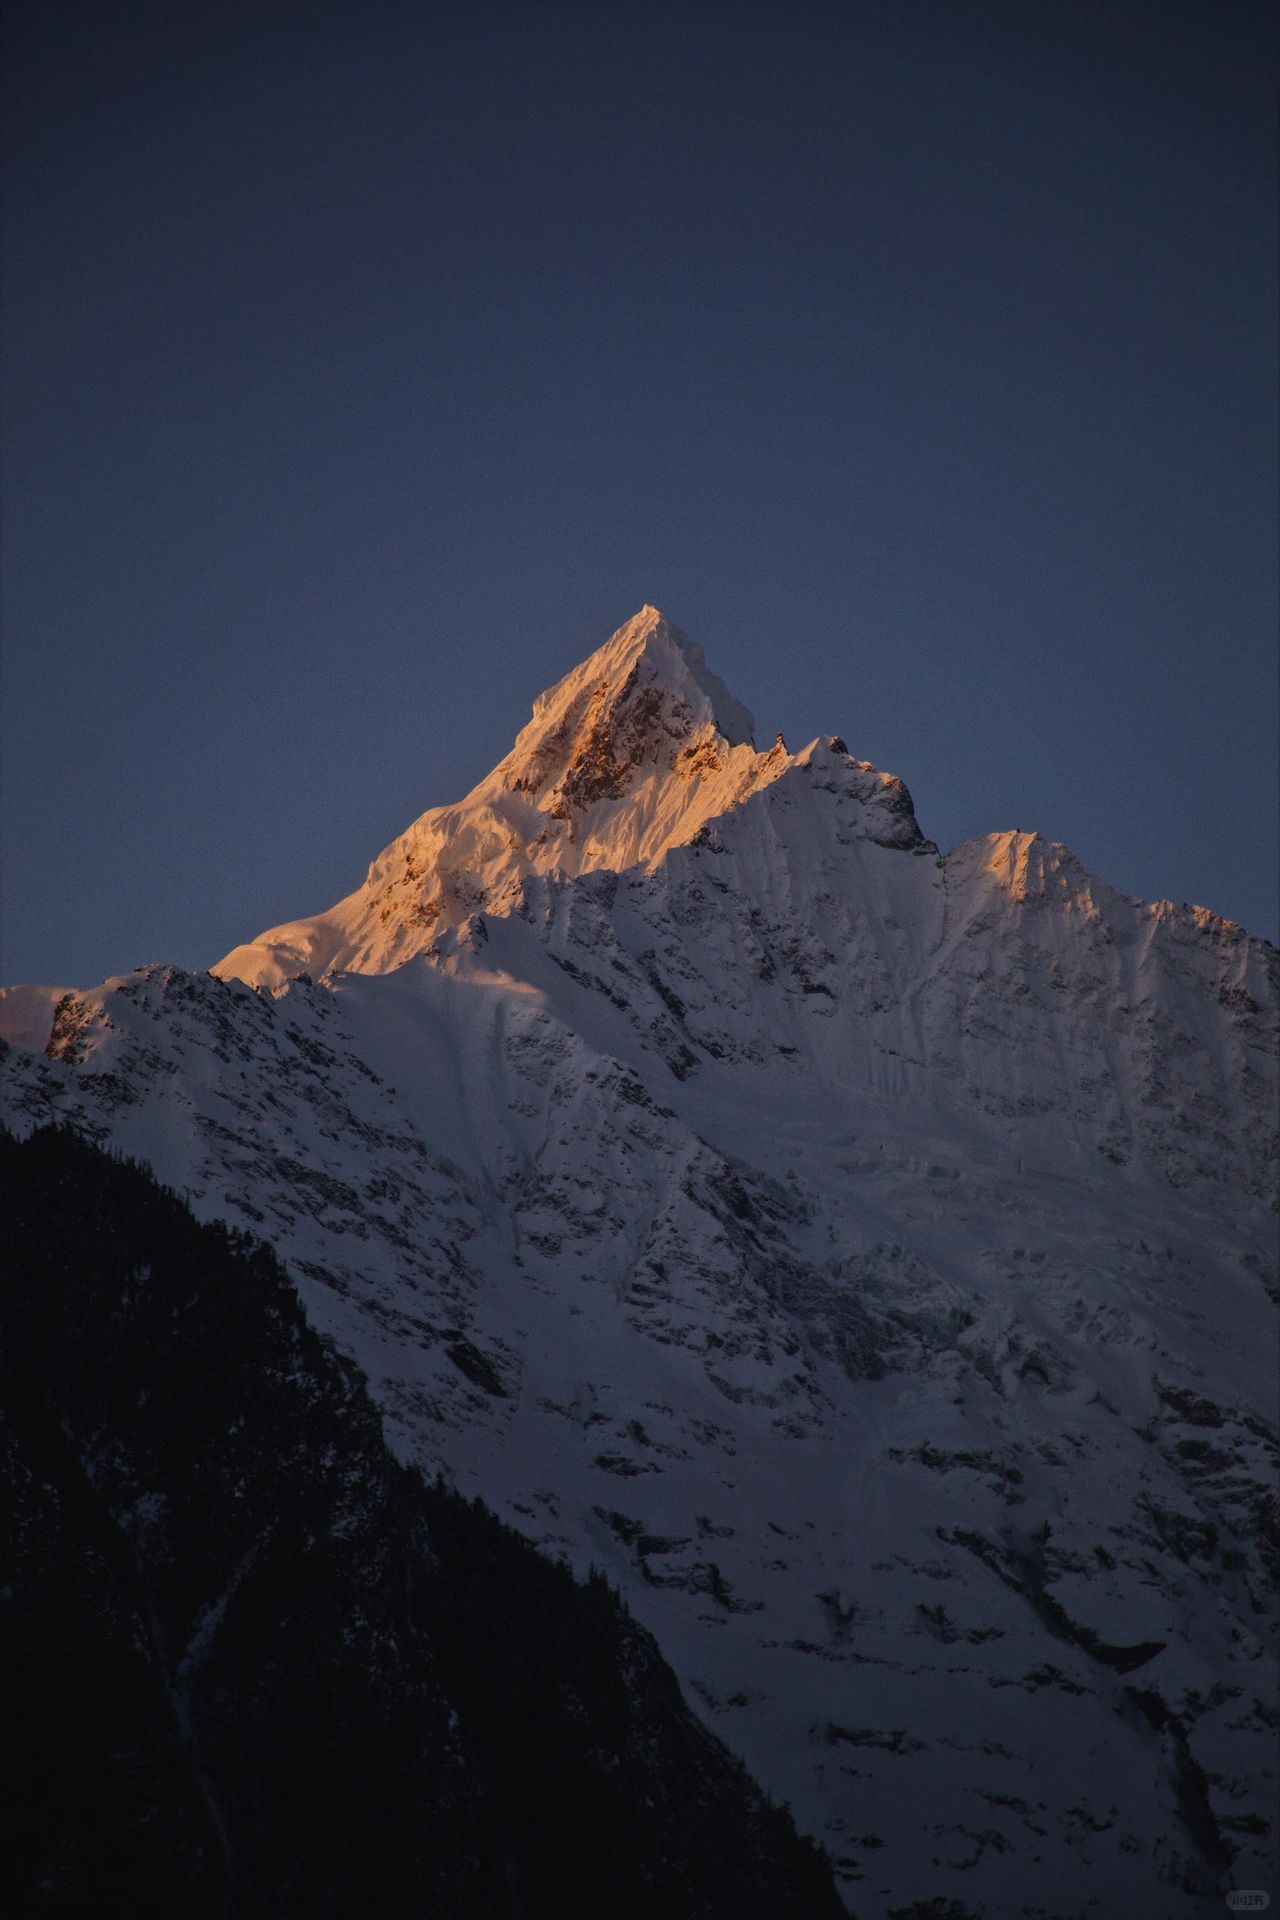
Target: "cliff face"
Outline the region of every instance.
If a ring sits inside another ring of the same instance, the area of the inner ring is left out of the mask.
[[[18,1132],[54,1115],[147,1161],[197,1209],[269,1236],[316,1325],[359,1362],[397,1454],[482,1496],[537,1543],[616,1579],[712,1725],[833,1852],[847,1897],[890,1912],[937,1900],[1015,1914],[1051,1879],[1051,1913],[1085,1914],[1097,1898],[1181,1920],[1228,1887],[1266,1883],[1274,1773],[1274,1312],[1277,953],[1204,910],[1128,900],[1035,834],[999,833],[942,855],[920,830],[906,788],[826,734],[796,754],[749,745],[749,720],[664,620],[649,609],[540,701],[513,754],[460,805],[426,814],[383,854],[352,901],[238,948],[210,977],[157,967],[45,1003],[46,1052],[13,1050],[4,1066],[4,1110]],[[14,1002],[15,1035],[42,1038],[31,993]]]
[[[9,1661],[6,1803],[11,1835],[2,1880],[20,1909],[263,1914],[594,1914],[837,1913],[829,1872],[686,1709],[669,1669],[600,1579],[583,1588],[479,1507],[423,1482],[392,1460],[359,1376],[306,1326],[294,1291],[268,1251],[195,1219],[148,1177],[69,1135],[45,1130],[21,1146],[0,1138],[11,1264],[1,1312],[6,1483],[15,1491],[4,1548],[3,1640]]]

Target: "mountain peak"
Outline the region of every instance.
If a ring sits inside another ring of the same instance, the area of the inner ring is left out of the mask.
[[[791,756],[781,740],[766,754],[754,749],[752,716],[708,668],[701,647],[654,606],[646,605],[585,660],[539,697],[511,752],[460,802],[425,812],[372,862],[363,886],[325,913],[270,930],[218,963],[217,973],[271,986],[302,972],[318,977],[331,969],[383,973],[436,946],[446,932],[480,915],[520,912],[526,882],[537,873],[571,878],[592,871],[649,870],[795,769],[818,791],[856,803],[865,837],[900,848],[923,844],[902,784],[817,742]]]
[[[647,604],[576,668],[535,700],[532,718],[497,771],[508,787],[537,796],[552,817],[561,817],[599,799],[620,797],[646,767],[668,768],[696,736],[717,736],[729,746],[753,745],[753,717],[707,667],[702,648],[655,607]]]

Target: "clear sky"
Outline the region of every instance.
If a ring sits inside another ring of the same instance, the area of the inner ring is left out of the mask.
[[[1276,48],[1271,6],[1228,4],[902,4],[462,5],[9,0],[5,48],[2,979],[84,984],[152,959],[203,967],[267,925],[323,907],[358,883],[370,858],[425,807],[460,797],[506,750],[535,696],[649,601],[693,633],[770,742],[832,732],[909,783],[925,830],[944,845],[1009,826],[1041,830],[1128,892],[1200,902],[1276,937]]]

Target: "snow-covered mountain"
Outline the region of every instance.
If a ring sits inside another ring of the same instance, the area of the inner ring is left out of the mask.
[[[1276,1756],[1274,1311],[1277,952],[1207,911],[1131,901],[1036,835],[1003,832],[941,856],[917,825],[907,789],[830,737],[756,753],[749,718],[665,617],[648,607],[545,696],[507,759],[460,804],[427,812],[376,859],[362,888],[326,913],[263,933],[203,976],[151,967],[87,993],[11,990],[3,1114],[19,1132],[54,1114],[148,1162],[201,1213],[255,1228],[285,1259],[312,1320],[360,1362],[398,1452],[480,1494],[538,1543],[616,1579],[711,1725],[832,1852],[852,1909],[869,1914],[1190,1915],[1217,1910],[1224,1889],[1271,1884]]]

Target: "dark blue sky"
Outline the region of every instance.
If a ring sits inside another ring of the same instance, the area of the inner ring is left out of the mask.
[[[154,958],[204,966],[267,924],[328,905],[421,809],[458,797],[504,753],[535,695],[648,600],[686,626],[771,739],[832,731],[909,782],[925,829],[944,844],[1009,826],[1040,829],[1129,892],[1199,901],[1276,937],[1276,47],[1269,7],[1236,4],[536,6],[38,3],[7,8],[4,275],[4,978],[81,984]]]

